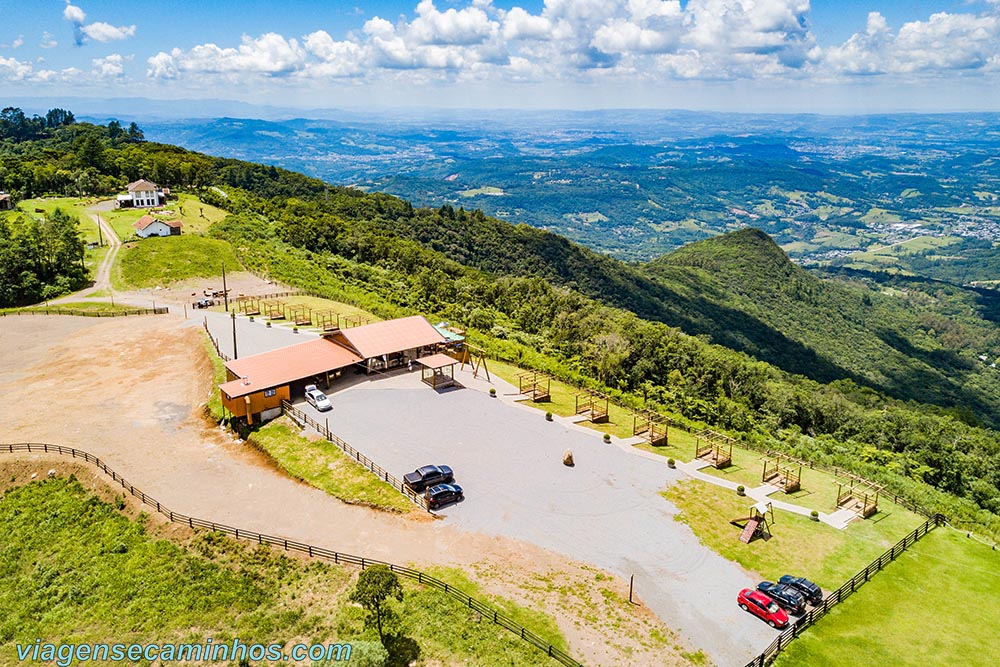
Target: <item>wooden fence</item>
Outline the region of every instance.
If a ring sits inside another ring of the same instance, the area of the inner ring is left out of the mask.
[[[47,307],[45,308],[30,308],[7,311],[0,310],[0,316],[25,315],[65,315],[91,317],[117,317],[166,314],[170,311],[168,307],[147,308],[130,308],[126,310],[120,310],[108,311],[96,309],[79,309],[67,308]]]
[[[214,337],[209,329],[207,322],[207,318],[206,317],[203,323],[203,327],[217,354],[223,361],[230,361],[231,357],[221,351],[220,347],[216,338]]]
[[[946,523],[946,516],[939,514],[929,517],[925,522],[872,562],[833,593],[828,594],[822,603],[795,621],[793,625],[776,638],[774,642],[749,663],[745,667],[763,667],[770,664],[784,648],[807,628],[866,583],[876,573],[880,571],[933,529]]]
[[[287,401],[283,400],[281,405],[285,413],[302,427],[309,426],[313,428],[329,441],[334,444],[350,457],[359,463],[383,481],[391,485],[416,504],[425,510],[429,510],[426,498],[422,495],[414,492],[400,480],[363,454],[331,432],[325,425],[319,423]]]
[[[324,559],[333,563],[359,566],[363,569],[375,565],[385,565],[395,573],[441,591],[478,613],[481,618],[505,628],[542,651],[549,657],[568,667],[584,667],[580,662],[496,609],[470,596],[454,586],[420,571],[379,560],[339,552],[279,537],[208,521],[174,512],[130,483],[97,457],[83,450],[45,443],[16,443],[12,444],[0,444],[0,453],[33,452],[65,455],[91,463],[108,475],[126,491],[173,522],[184,524],[191,528],[202,528],[222,533],[257,544],[266,544]]]

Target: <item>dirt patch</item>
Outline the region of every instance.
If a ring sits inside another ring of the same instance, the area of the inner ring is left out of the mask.
[[[3,344],[19,353],[2,357],[0,423],[4,424],[4,441],[47,442],[80,448],[101,457],[120,474],[174,511],[221,523],[354,554],[418,567],[451,566],[473,571],[489,592],[539,607],[552,615],[570,640],[572,653],[591,665],[667,665],[684,663],[670,631],[641,607],[620,602],[628,584],[585,565],[522,542],[463,531],[443,522],[419,521],[348,505],[275,471],[254,449],[204,419],[204,405],[214,388],[199,328],[187,327],[178,315],[107,319],[55,317],[0,319]],[[74,474],[91,489],[101,489],[100,473],[88,466],[31,455],[0,454],[5,477],[17,481],[55,468],[59,474]],[[601,608],[609,594],[610,590],[614,615]],[[116,493],[104,483],[101,497],[113,499]],[[128,497],[129,512],[141,511]],[[653,634],[669,638],[651,644]],[[163,530],[181,530],[176,524]]]

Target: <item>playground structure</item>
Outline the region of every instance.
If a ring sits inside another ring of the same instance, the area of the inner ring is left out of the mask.
[[[878,498],[884,487],[853,476],[848,486],[838,481],[837,509],[851,511],[866,519],[878,512]]]
[[[323,310],[317,310],[313,311],[313,317],[317,326],[321,329],[323,333],[331,333],[340,329],[339,320],[340,322],[339,313],[331,309],[325,309]]]
[[[343,328],[358,326],[368,323],[369,319],[359,314],[354,314],[350,315],[346,315],[342,316],[343,322],[341,326]]]
[[[303,304],[288,304],[285,308],[285,315],[287,319],[297,326],[310,326],[312,323],[312,309]]]
[[[529,396],[532,401],[537,402],[547,402],[551,401],[551,377],[543,373],[536,371],[527,371],[517,375],[518,381],[519,394]]]
[[[798,462],[798,468],[795,467],[797,462],[778,453],[773,453],[763,459],[762,483],[769,483],[780,488],[786,494],[801,490],[801,478],[802,464]]]
[[[693,433],[696,437],[696,446],[695,459],[705,460],[717,469],[729,467],[732,462],[732,452],[735,441],[728,436],[708,430],[703,430]]]
[[[575,399],[575,414],[579,416],[583,416],[586,420],[596,424],[599,423],[607,423],[609,420],[609,398],[605,395],[590,391],[576,394]]]
[[[253,296],[238,296],[235,302],[235,310],[249,316],[253,316],[260,315],[261,311],[260,299]]]
[[[654,447],[665,446],[668,444],[669,428],[669,421],[663,416],[651,412],[635,413],[633,423],[633,436],[642,438]]]
[[[266,300],[261,302],[261,309],[263,314],[270,320],[281,320],[285,319],[285,303],[280,300]]]
[[[729,522],[743,529],[738,540],[747,544],[758,538],[768,540],[771,536],[770,525],[775,524],[772,502],[750,506],[750,514],[746,517],[740,517]]]
[[[477,378],[481,369],[484,373],[488,382],[492,382],[489,372],[486,359],[486,354],[484,350],[478,347],[469,344],[466,342],[459,347],[453,348],[449,353],[451,354],[461,362],[460,370],[464,370],[466,364],[469,364],[472,370],[474,378]]]

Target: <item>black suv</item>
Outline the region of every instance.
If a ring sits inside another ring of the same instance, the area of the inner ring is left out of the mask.
[[[785,584],[762,581],[757,586],[757,590],[762,592],[769,596],[780,606],[786,610],[797,615],[800,615],[805,612],[806,602],[805,598],[801,592],[791,586]]]
[[[414,491],[418,493],[434,485],[448,483],[454,481],[453,471],[449,466],[440,466],[428,465],[418,468],[416,471],[406,474],[403,479],[404,483]]]
[[[799,591],[806,599],[810,603],[817,606],[823,602],[823,593],[819,586],[805,578],[795,577],[791,575],[785,575],[779,578],[779,583],[789,586]]]
[[[464,499],[464,493],[460,486],[453,484],[439,484],[428,489],[424,494],[430,509],[434,509],[453,502],[458,502]]]

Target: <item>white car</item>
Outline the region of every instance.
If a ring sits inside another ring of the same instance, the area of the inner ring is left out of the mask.
[[[327,396],[314,385],[307,385],[305,388],[305,397],[308,403],[310,404],[319,411],[327,411],[332,410],[332,405]]]

